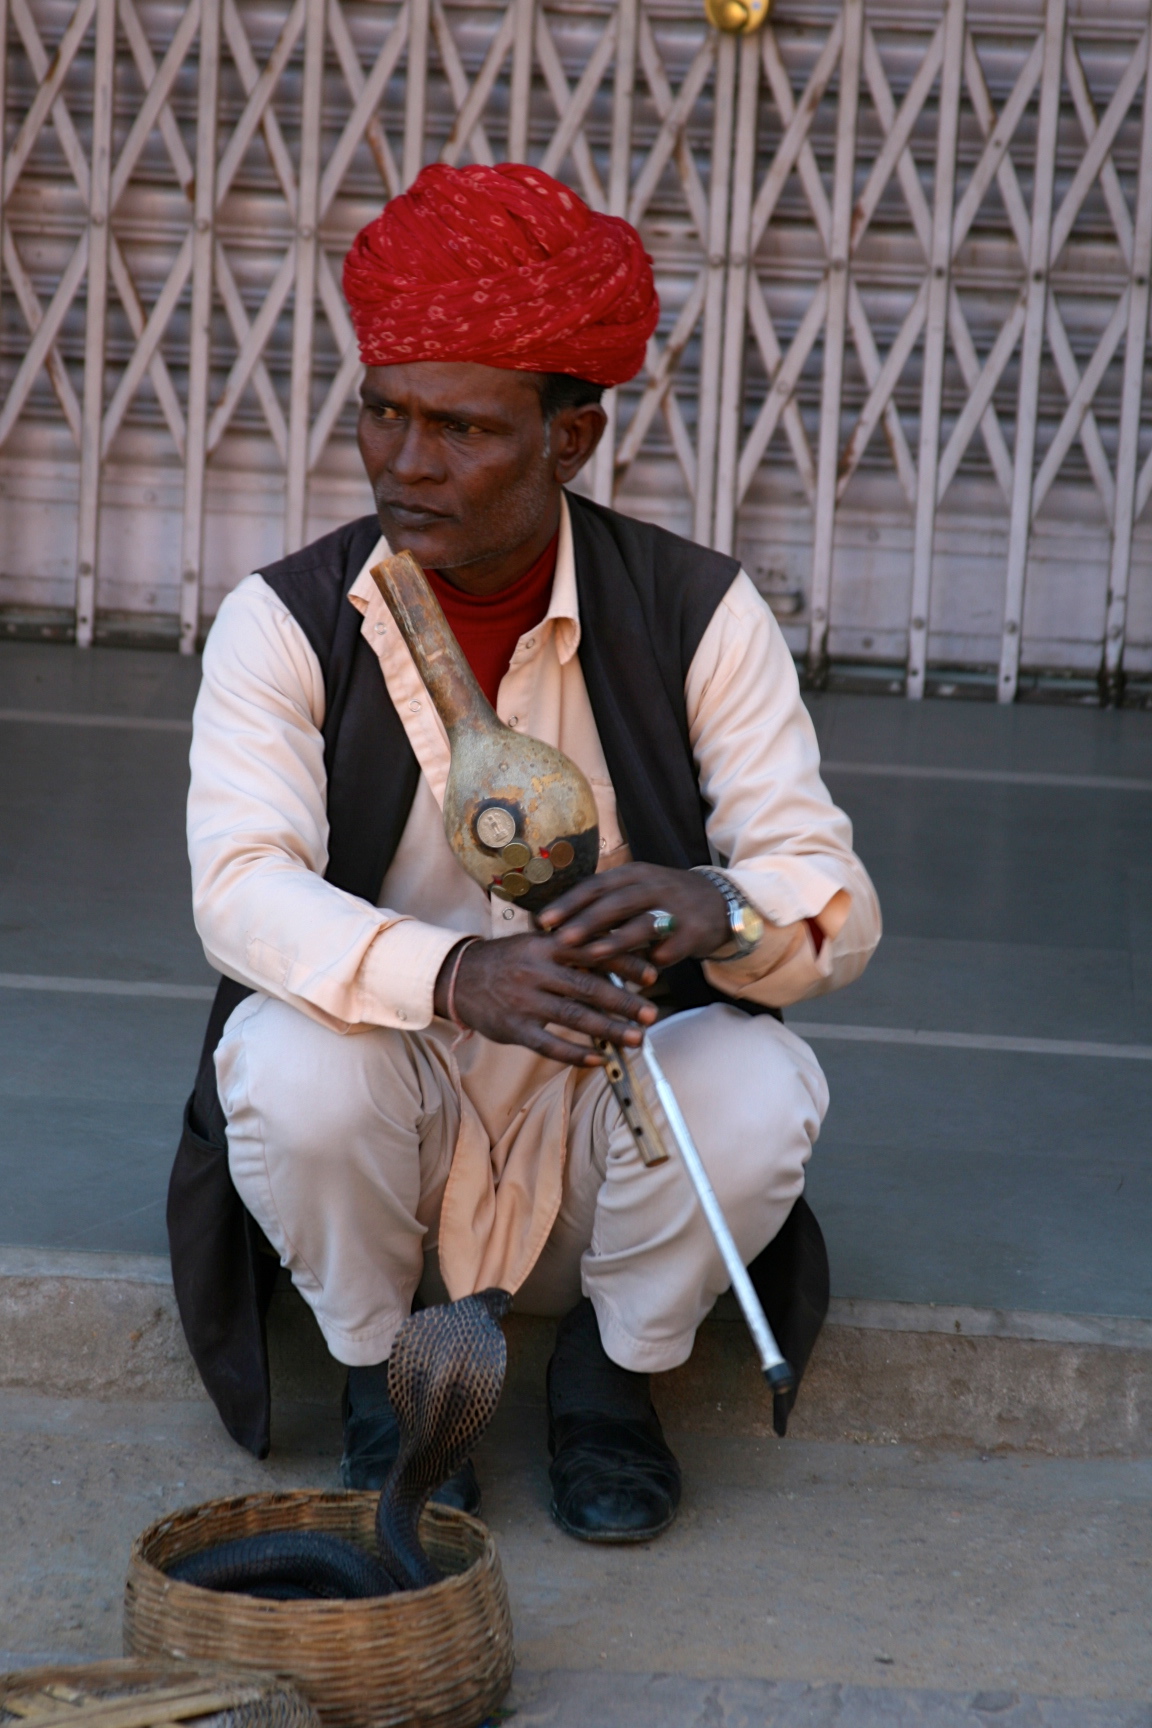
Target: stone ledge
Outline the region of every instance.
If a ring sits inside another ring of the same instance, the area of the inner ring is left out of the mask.
[[[992,1450],[1025,1450],[1065,1456],[1131,1456],[1152,1453],[1152,1349],[1054,1342],[1009,1335],[958,1336],[930,1330],[861,1328],[830,1321],[818,1341],[788,1433],[802,1439],[941,1444]],[[673,1423],[702,1433],[771,1433],[771,1405],[746,1339],[728,1322],[714,1321],[701,1331],[691,1362],[663,1379],[660,1402]]]
[[[1030,1450],[1066,1457],[1152,1454],[1152,1322],[1136,1318],[1021,1313],[901,1303],[838,1301],[818,1344],[790,1430],[797,1438]],[[182,1336],[166,1262],[158,1257],[0,1248],[0,1387],[65,1397],[174,1399],[203,1396]],[[708,1434],[771,1434],[771,1406],[741,1320],[727,1298],[701,1330],[691,1362],[656,1381],[656,1399],[670,1428]],[[326,1402],[337,1398],[342,1372],[329,1358],[311,1316],[291,1290],[275,1297],[269,1329],[274,1387],[280,1397]],[[520,1402],[540,1402],[553,1327],[546,1321],[514,1315],[509,1325],[510,1363],[507,1397]]]

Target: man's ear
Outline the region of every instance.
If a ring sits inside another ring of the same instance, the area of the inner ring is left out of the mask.
[[[607,416],[602,406],[596,403],[561,409],[554,416],[549,427],[551,451],[554,463],[554,477],[561,486],[572,480],[586,464],[598,446],[607,424]]]

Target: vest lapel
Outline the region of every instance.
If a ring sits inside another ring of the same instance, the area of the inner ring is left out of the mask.
[[[684,678],[706,627],[739,567],[732,561],[569,495],[581,623],[580,662],[628,841],[636,859],[679,869],[709,863],[705,816],[690,745],[684,697]]]
[[[690,744],[684,696],[684,678],[709,621],[740,567],[732,560],[569,494],[581,625],[580,661],[625,834],[636,860],[681,869],[710,862],[705,815]],[[661,980],[662,994],[676,1011],[725,999],[705,979],[700,963],[691,959],[667,970]]]
[[[378,661],[360,634],[361,614],[345,602],[333,648],[331,672],[325,683],[335,701],[323,729],[328,780],[329,858],[326,878],[340,888],[376,904],[382,882],[403,834],[419,782],[420,768],[384,682]]]
[[[375,903],[407,821],[419,781],[419,767],[399,717],[389,697],[377,659],[361,636],[361,615],[346,597],[381,534],[376,518],[366,516],[263,571],[263,577],[291,611],[317,655],[325,681],[324,737],[330,856],[325,878],[351,894]]]

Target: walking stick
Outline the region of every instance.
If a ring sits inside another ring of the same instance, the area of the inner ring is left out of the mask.
[[[724,1264],[758,1354],[763,1374],[774,1394],[786,1394],[795,1385],[794,1371],[782,1354],[730,1230],[673,1089],[660,1064],[648,1033],[639,1049],[596,1041],[606,1058],[606,1074],[644,1164],[652,1166],[667,1162],[674,1148],[688,1174]],[[617,975],[609,975],[619,988],[625,987]]]

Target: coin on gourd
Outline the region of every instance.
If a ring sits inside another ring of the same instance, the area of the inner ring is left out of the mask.
[[[540,885],[550,880],[554,873],[554,867],[550,860],[542,858],[534,858],[525,864],[523,872],[529,882],[535,885]]]
[[[530,891],[530,883],[526,875],[516,871],[504,873],[501,883],[502,892],[510,898],[515,899],[521,898]]]
[[[476,816],[474,825],[476,835],[481,844],[496,851],[515,839],[516,828],[516,820],[509,811],[499,806],[488,806]]]
[[[513,841],[502,848],[502,857],[504,864],[512,870],[519,870],[529,863],[531,856],[530,848],[521,841]]]
[[[549,849],[549,859],[556,870],[562,870],[566,868],[573,862],[575,854],[572,846],[567,840],[557,840]]]

